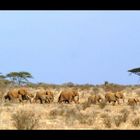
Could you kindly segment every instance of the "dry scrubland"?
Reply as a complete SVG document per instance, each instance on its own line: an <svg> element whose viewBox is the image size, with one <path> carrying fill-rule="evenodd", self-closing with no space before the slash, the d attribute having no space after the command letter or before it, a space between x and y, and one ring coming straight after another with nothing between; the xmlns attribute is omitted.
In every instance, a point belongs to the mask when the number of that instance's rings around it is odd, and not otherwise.
<svg viewBox="0 0 140 140"><path fill-rule="evenodd" d="M140 129L140 104L134 105L127 105L128 98L133 97L140 98L140 93L134 92L138 87L127 86L122 88L118 87L110 86L112 88L105 88L98 86L93 87L83 88L78 87L79 95L79 104L72 103L70 104L59 104L57 102L60 92L61 87L54 90L54 99L53 103L46 104L34 103L18 103L6 102L2 102L3 93L1 91L0 110L0 129L27 129L25 130L34 129L90 129L94 130L103 129ZM98 94L105 95L107 90L115 92L116 88L118 90L123 90L125 98L125 104L121 100L119 104L112 105L111 103L98 103L96 104L88 103L88 97L96 92Z"/></svg>

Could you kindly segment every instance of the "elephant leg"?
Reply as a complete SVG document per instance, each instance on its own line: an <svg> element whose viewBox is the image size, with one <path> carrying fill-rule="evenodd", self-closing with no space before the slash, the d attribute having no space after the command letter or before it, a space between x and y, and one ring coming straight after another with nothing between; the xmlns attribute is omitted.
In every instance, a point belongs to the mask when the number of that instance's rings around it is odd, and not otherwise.
<svg viewBox="0 0 140 140"><path fill-rule="evenodd" d="M68 100L64 100L64 104L65 103L69 104L71 102Z"/></svg>
<svg viewBox="0 0 140 140"><path fill-rule="evenodd" d="M58 103L62 103L61 96L61 94L58 99Z"/></svg>
<svg viewBox="0 0 140 140"><path fill-rule="evenodd" d="M13 97L11 97L11 102L13 103L17 101L18 100Z"/></svg>
<svg viewBox="0 0 140 140"><path fill-rule="evenodd" d="M60 99L58 102L59 104L60 102L60 104L64 102L64 101Z"/></svg>
<svg viewBox="0 0 140 140"><path fill-rule="evenodd" d="M52 96L50 99L50 103L52 103L54 99Z"/></svg>
<svg viewBox="0 0 140 140"><path fill-rule="evenodd" d="M5 96L3 101L7 101L7 98L9 102L11 99L9 96Z"/></svg>
<svg viewBox="0 0 140 140"><path fill-rule="evenodd" d="M116 101L113 101L113 107L115 105Z"/></svg>
<svg viewBox="0 0 140 140"><path fill-rule="evenodd" d="M79 103L79 99L76 100L74 97L74 102L77 103Z"/></svg>
<svg viewBox="0 0 140 140"><path fill-rule="evenodd" d="M23 98L21 94L18 99L19 102L23 102Z"/></svg>
<svg viewBox="0 0 140 140"><path fill-rule="evenodd" d="M45 103L50 103L50 99L48 98L47 97L45 101L47 102Z"/></svg>
<svg viewBox="0 0 140 140"><path fill-rule="evenodd" d="M116 101L119 105L120 103L119 99L118 98Z"/></svg>
<svg viewBox="0 0 140 140"><path fill-rule="evenodd" d="M43 102L41 98L39 98L41 104L43 104Z"/></svg>

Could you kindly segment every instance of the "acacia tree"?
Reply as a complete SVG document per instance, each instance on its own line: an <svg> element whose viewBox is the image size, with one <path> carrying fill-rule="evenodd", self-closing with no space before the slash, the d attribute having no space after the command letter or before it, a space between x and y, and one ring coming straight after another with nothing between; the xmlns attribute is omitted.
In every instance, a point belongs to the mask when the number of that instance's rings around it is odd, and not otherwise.
<svg viewBox="0 0 140 140"><path fill-rule="evenodd" d="M0 79L5 79L7 77L3 75L2 74L2 73L0 73Z"/></svg>
<svg viewBox="0 0 140 140"><path fill-rule="evenodd" d="M140 68L134 68L127 71L130 72L132 75L132 73L137 75L140 76Z"/></svg>
<svg viewBox="0 0 140 140"><path fill-rule="evenodd" d="M6 75L7 79L8 78L15 83L19 85L24 84L22 83L27 83L29 78L33 78L33 76L28 72L23 71L21 72L11 72Z"/></svg>
<svg viewBox="0 0 140 140"><path fill-rule="evenodd" d="M129 74L134 74L140 76L140 68L134 68L127 71L131 73Z"/></svg>

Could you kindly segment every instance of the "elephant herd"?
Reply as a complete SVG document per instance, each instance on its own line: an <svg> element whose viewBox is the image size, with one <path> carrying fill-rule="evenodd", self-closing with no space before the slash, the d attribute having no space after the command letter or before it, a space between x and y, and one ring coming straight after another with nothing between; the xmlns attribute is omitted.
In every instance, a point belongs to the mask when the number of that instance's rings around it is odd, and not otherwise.
<svg viewBox="0 0 140 140"><path fill-rule="evenodd" d="M6 100L13 102L17 101L18 102L22 102L27 101L31 103L36 103L38 102L42 104L46 103L50 103L54 102L54 99L55 93L50 89L39 88L35 90L30 90L29 88L25 87L20 87L18 88L13 88L8 90L3 96L3 101L8 101ZM87 101L91 104L95 104L103 102L108 103L112 103L114 106L116 103L120 104L120 100L122 100L124 104L125 98L124 94L121 90L120 92L114 92L116 93L108 92L102 96L99 94L93 94L89 96ZM73 102L77 104L78 102L79 104L79 93L77 89L75 88L67 88L65 89L60 91L59 96L57 100L58 103L71 103ZM134 105L140 103L140 101L139 99L135 97L130 97L132 98L128 98L127 103L130 105Z"/></svg>
<svg viewBox="0 0 140 140"><path fill-rule="evenodd" d="M113 92L115 93L111 92L107 92L104 96L103 98L100 94L95 94L88 97L88 103L92 103L94 104L99 103L103 102L101 103L112 103L114 106L116 103L120 104L120 101L121 99L124 104L125 102L125 97L123 92L122 91L118 92ZM132 97L127 99L127 104L130 105L138 105L140 103L140 99L139 101L138 97Z"/></svg>
<svg viewBox="0 0 140 140"><path fill-rule="evenodd" d="M52 103L54 100L54 93L49 89L40 88L36 90L33 92L31 92L28 88L22 87L18 88L15 88L8 90L9 91L5 93L3 97L3 101L8 101L6 100L13 102L18 101L16 102L20 102L29 101L31 103L35 103L40 102L41 104L46 103ZM66 89L62 91L61 92L58 98L58 103L69 103L73 102L78 103L79 101L79 95L77 91L73 89L69 89L71 88L67 89Z"/></svg>

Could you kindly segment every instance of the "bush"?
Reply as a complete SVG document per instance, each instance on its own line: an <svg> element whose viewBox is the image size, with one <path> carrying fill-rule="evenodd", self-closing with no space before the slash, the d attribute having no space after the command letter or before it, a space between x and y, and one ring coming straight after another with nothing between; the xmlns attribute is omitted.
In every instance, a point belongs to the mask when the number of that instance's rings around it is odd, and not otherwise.
<svg viewBox="0 0 140 140"><path fill-rule="evenodd" d="M140 126L140 118L136 118L133 120L132 121L133 126L137 127Z"/></svg>
<svg viewBox="0 0 140 140"><path fill-rule="evenodd" d="M92 125L93 123L93 118L88 115L85 115L81 114L78 120L80 124L85 124Z"/></svg>
<svg viewBox="0 0 140 140"><path fill-rule="evenodd" d="M122 113L122 121L125 122L127 121L128 117L130 112L126 109L124 109L119 112Z"/></svg>
<svg viewBox="0 0 140 140"><path fill-rule="evenodd" d="M13 122L14 120L13 125L19 130L31 130L35 128L38 124L39 120L37 116L35 116L35 114L31 111L22 110L18 111L14 114L12 116Z"/></svg>
<svg viewBox="0 0 140 140"><path fill-rule="evenodd" d="M111 126L111 118L110 117L106 117L105 119L104 117L104 123L105 127L110 128L111 128L112 124Z"/></svg>
<svg viewBox="0 0 140 140"><path fill-rule="evenodd" d="M111 128L112 124L110 123L112 123L111 119L109 115L105 113L106 114L101 114L101 118L103 118L103 122L105 126L105 127L110 128Z"/></svg>
<svg viewBox="0 0 140 140"><path fill-rule="evenodd" d="M100 102L99 105L100 109L106 108L104 107L107 105L105 101L104 102Z"/></svg>
<svg viewBox="0 0 140 140"><path fill-rule="evenodd" d="M114 116L114 122L117 127L121 126L120 125L123 121L123 116L121 115L116 115L118 116Z"/></svg>
<svg viewBox="0 0 140 140"><path fill-rule="evenodd" d="M83 109L84 110L89 107L90 107L91 103L90 103L87 101L85 101L85 102L81 104Z"/></svg>
<svg viewBox="0 0 140 140"><path fill-rule="evenodd" d="M71 125L73 125L75 121L75 120L79 120L80 116L81 118L81 113L79 112L80 111L75 108L73 108L71 109L66 110L64 114L65 118L65 120L66 124Z"/></svg>

